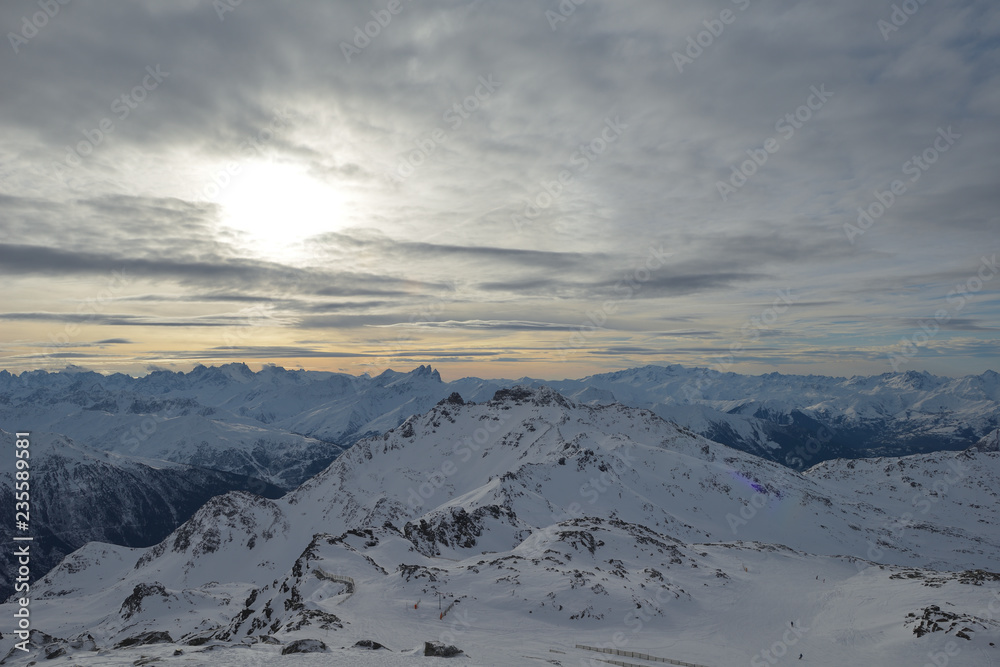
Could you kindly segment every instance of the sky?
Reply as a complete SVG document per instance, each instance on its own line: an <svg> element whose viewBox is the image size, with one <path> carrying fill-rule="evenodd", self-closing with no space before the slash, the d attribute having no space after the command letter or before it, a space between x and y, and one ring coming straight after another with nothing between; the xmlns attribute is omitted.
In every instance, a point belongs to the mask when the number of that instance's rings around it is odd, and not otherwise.
<svg viewBox="0 0 1000 667"><path fill-rule="evenodd" d="M13 0L0 7L0 338L0 367L14 372L72 367L135 374L231 362L360 373L431 363L447 379L465 376L562 378L650 364L683 364L731 371L866 375L914 370L954 376L1000 368L1000 4L965 0L926 1L654 0L379 0L352 2Z"/></svg>

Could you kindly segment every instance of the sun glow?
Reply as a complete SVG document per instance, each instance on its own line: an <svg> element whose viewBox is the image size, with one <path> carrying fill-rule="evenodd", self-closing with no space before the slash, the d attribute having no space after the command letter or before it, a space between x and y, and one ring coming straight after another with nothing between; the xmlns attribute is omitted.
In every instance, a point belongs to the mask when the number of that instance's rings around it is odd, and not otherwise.
<svg viewBox="0 0 1000 667"><path fill-rule="evenodd" d="M271 163L258 163L241 167L227 187L221 188L216 200L223 208L222 224L240 233L244 240L258 253L269 256L286 258L296 254L298 245L307 238L346 227L344 198L336 189L312 177L302 167Z"/></svg>

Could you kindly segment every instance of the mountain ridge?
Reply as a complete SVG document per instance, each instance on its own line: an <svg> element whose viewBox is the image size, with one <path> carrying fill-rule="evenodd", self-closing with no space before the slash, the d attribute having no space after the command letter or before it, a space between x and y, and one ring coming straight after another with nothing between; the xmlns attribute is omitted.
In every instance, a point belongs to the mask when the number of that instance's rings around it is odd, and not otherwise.
<svg viewBox="0 0 1000 667"><path fill-rule="evenodd" d="M907 626L907 614L948 603L970 618L966 651L988 651L986 637L998 626L977 610L987 599L950 572L1000 571L1000 502L1000 454L992 452L940 452L901 458L825 461L802 473L706 439L645 409L580 404L549 388L514 386L478 403L453 396L381 435L360 440L321 473L281 499L268 500L238 491L214 498L158 545L136 552L90 543L37 583L36 614L52 637L92 637L98 646L110 646L147 632L170 629L173 640L224 644L320 638L330 643L371 631L371 615L390 614L395 632L383 627L372 639L400 646L439 626L418 608L438 594L478 619L472 648L498 657L483 633L488 626L539 623L526 645L540 647L539 638L549 631L581 638L623 618L654 627L658 635L697 619L719 635L716 665L749 660L754 650L739 646L741 632L709 620L729 598L746 613L747 596L767 599L829 576L837 587L798 603L788 614L825 629L804 643L812 653L855 625L845 615L865 589L884 592L895 624L885 640L889 648L916 657L925 645ZM697 642L675 641L675 657L698 662ZM847 643L830 652L833 657L858 656ZM756 632L767 627L766 619L742 620Z"/></svg>

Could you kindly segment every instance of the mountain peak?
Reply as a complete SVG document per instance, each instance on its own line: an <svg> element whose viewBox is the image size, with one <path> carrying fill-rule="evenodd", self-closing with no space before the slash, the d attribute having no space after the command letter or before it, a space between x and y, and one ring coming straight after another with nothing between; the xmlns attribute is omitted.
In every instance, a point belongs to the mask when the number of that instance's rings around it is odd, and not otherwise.
<svg viewBox="0 0 1000 667"><path fill-rule="evenodd" d="M448 397L440 400L437 405L443 405L447 404L458 405L464 405L465 402L461 395L457 392L452 392Z"/></svg>
<svg viewBox="0 0 1000 667"><path fill-rule="evenodd" d="M970 450L975 450L979 452L1000 452L1000 427L982 437L977 444L973 446Z"/></svg>
<svg viewBox="0 0 1000 667"><path fill-rule="evenodd" d="M408 372L403 372L394 370L390 368L385 370L375 378L378 383L385 385L392 383L400 379L426 379L430 381L439 383L443 382L438 371L434 369L429 365L421 365Z"/></svg>
<svg viewBox="0 0 1000 667"><path fill-rule="evenodd" d="M439 372L429 365L421 365L409 373L410 376L415 377L425 377L437 382L442 382Z"/></svg>
<svg viewBox="0 0 1000 667"><path fill-rule="evenodd" d="M529 402L535 405L548 405L556 403L565 407L573 407L574 403L553 389L545 385L534 387L522 385L516 385L509 388L503 388L496 391L490 403L505 403L520 404Z"/></svg>
<svg viewBox="0 0 1000 667"><path fill-rule="evenodd" d="M255 374L244 362L233 362L219 366L211 366L207 367L202 364L197 364L187 376L197 379L204 379L216 384L226 384L232 381L243 383L254 379Z"/></svg>

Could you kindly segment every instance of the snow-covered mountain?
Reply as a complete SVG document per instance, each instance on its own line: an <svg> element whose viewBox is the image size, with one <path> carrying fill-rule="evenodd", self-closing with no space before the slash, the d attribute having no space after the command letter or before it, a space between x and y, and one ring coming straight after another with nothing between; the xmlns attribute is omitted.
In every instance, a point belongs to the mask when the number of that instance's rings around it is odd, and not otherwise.
<svg viewBox="0 0 1000 667"><path fill-rule="evenodd" d="M1000 452L1000 428L998 428L984 436L980 440L975 446L977 450L985 452L989 451L994 452Z"/></svg>
<svg viewBox="0 0 1000 667"><path fill-rule="evenodd" d="M485 401L498 389L520 384L551 387L578 402L592 404L618 403L648 409L711 439L801 470L824 460L967 449L1000 425L1000 375L993 371L952 380L916 372L849 378L772 374L748 376L696 368L650 366L562 381L461 379L446 383L427 365L405 373L388 370L375 377L265 367L258 373L236 363L218 367L199 366L189 373L159 371L140 378L84 372L66 373L29 372L16 376L0 370L0 427L14 429L17 423L62 434L98 449L215 468L255 476L290 490L329 464L343 449L363 437L380 434L456 392L473 401Z"/></svg>
<svg viewBox="0 0 1000 667"><path fill-rule="evenodd" d="M649 366L549 384L567 396L590 403L620 402L627 405L646 408L714 440L802 470L823 460L845 457L901 456L914 453L966 449L1000 425L1000 374L988 369L982 374L953 379L917 372L846 378L773 374L750 376L698 368Z"/></svg>
<svg viewBox="0 0 1000 667"><path fill-rule="evenodd" d="M90 541L108 542L133 547L144 547L158 543L213 496L235 490L244 490L271 497L280 497L281 490L255 478L186 465L147 461L96 450L56 434L33 432L30 439L30 474L28 494L30 525L33 544L32 569L36 577L58 564L63 557ZM14 531L15 499L14 467L10 464L0 471L0 512L11 519L0 524L0 540L9 545ZM13 592L14 569L5 567L0 572L0 593L5 597ZM13 434L0 430L3 442L14 442Z"/></svg>
<svg viewBox="0 0 1000 667"><path fill-rule="evenodd" d="M198 367L189 373L156 372L141 378L85 372L28 372L16 375L0 370L0 428L10 431L29 429L40 437L37 470L54 470L38 506L51 509L36 512L31 526L39 533L39 554L33 573L39 577L65 555L93 539L131 547L152 545L186 520L210 497L233 489L248 489L273 497L295 487L330 464L343 449L365 434L382 433L416 412L424 412L447 393L438 373L425 366L408 373L386 372L372 379L339 374L286 371L272 366L254 374L243 363L214 368ZM9 572L0 575L0 596L11 593ZM0 499L0 507L13 511L12 494ZM0 482L9 486L12 468L8 466ZM66 460L85 460L86 466L67 467ZM108 465L122 467L113 474L101 476ZM89 477L104 483L76 483L78 477ZM0 529L0 538L8 534L10 527ZM105 521L91 522L90 517L104 517Z"/></svg>
<svg viewBox="0 0 1000 667"><path fill-rule="evenodd" d="M137 379L121 375L104 376L94 373L26 373L14 377L0 371L0 426L28 425L34 430L61 433L95 449L138 457L201 466L254 477L288 489L294 487L329 464L343 449L335 444L304 436L287 429L273 427L246 414L247 404L231 411L228 406L240 401L232 396L238 393L242 399L261 391L256 375L246 370L246 375L239 372L242 364L210 369L201 366L188 374L154 374Z"/></svg>
<svg viewBox="0 0 1000 667"><path fill-rule="evenodd" d="M65 651L74 664L120 664L160 656L205 663L242 664L281 660L280 651L324 645L347 664L412 664L428 639L460 647L459 664L576 664L597 657L576 644L643 652L702 665L777 664L772 658L808 654L810 664L921 664L929 653L942 652L955 664L989 664L1000 657L996 644L1000 606L1000 571L1000 454L975 450L891 458L824 462L803 473L713 442L640 408L581 405L547 388L512 387L474 405L455 394L383 435L361 440L320 474L277 501L237 491L213 499L163 541L145 550L92 543L72 554L32 588L35 643L49 644L28 657L12 649L11 664ZM354 643L369 639L395 650L373 652ZM4 652L17 640L4 633Z"/></svg>
<svg viewBox="0 0 1000 667"><path fill-rule="evenodd" d="M466 378L447 383L428 365L403 373L389 370L375 377L282 369L271 365L255 373L242 363L216 367L199 366L189 373L155 372L140 378L84 372L28 372L16 375L0 370L0 429L58 433L82 447L118 454L117 462L138 458L161 477L178 476L174 467L153 461L185 464L199 469L181 484L154 483L166 511L155 503L131 510L149 526L141 536L114 530L91 530L86 521L72 539L57 536L67 529L47 524L56 514L37 514L34 525L43 535L44 569L89 539L129 546L146 546L187 520L206 499L225 490L256 488L257 481L290 490L324 468L361 437L378 435L427 410L455 391L472 401L483 402L515 381ZM952 380L916 373L851 379L785 375L745 376L696 369L651 366L550 384L575 401L595 406L619 402L651 411L708 438L800 470L830 458L907 454L916 451L996 447L1000 376L993 372ZM113 517L136 496L125 487L109 493L100 485L70 486L77 507ZM9 577L0 578L0 593L9 592ZM517 382L538 388L543 382L524 378ZM60 486L53 485L51 496L61 497Z"/></svg>

